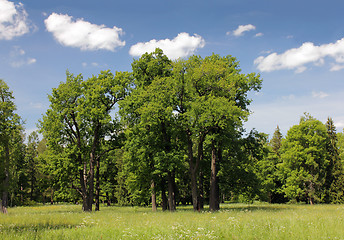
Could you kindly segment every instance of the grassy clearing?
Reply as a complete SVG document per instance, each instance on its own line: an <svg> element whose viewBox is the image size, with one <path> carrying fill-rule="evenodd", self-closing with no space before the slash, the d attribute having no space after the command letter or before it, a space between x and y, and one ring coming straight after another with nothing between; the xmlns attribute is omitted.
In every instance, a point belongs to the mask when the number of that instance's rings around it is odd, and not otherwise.
<svg viewBox="0 0 344 240"><path fill-rule="evenodd" d="M344 239L344 205L320 205L312 206L304 205L232 204L222 205L222 210L216 213L205 212L199 213L193 212L190 207L179 207L177 212L173 213L159 211L154 214L149 208L127 207L102 207L100 212L85 213L81 211L81 206L67 205L62 205L31 207L24 207L10 208L8 215L0 215L0 239L127 239L262 239Z"/></svg>

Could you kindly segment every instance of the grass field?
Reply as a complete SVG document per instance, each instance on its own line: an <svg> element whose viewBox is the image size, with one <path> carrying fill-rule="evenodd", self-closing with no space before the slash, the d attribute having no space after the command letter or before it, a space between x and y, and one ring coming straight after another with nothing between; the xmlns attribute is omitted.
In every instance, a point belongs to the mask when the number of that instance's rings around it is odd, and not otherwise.
<svg viewBox="0 0 344 240"><path fill-rule="evenodd" d="M205 211L200 213L192 211L191 207L179 207L176 213L163 212L159 211L154 213L148 208L132 207L102 207L100 212L85 213L81 211L81 205L56 205L33 207L24 207L10 208L7 215L0 214L0 239L9 239L13 240L22 239L344 239L344 205L317 205L313 206L305 205L231 204L221 205L221 211L214 213Z"/></svg>

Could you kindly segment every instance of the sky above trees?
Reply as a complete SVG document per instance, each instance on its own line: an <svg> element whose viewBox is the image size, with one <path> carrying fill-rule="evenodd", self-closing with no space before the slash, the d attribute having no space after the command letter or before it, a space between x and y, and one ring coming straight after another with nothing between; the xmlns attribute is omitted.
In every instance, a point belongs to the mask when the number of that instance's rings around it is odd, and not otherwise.
<svg viewBox="0 0 344 240"><path fill-rule="evenodd" d="M253 100L251 107L253 113L246 124L248 130L255 128L260 131L272 134L278 124L284 135L292 125L297 124L301 115L306 112L325 123L328 116L332 117L339 132L344 127L344 111L342 105L344 90L343 72L344 68L344 30L342 10L344 6L344 2L339 0L320 1L287 1L257 0L172 1L150 0L144 1L130 0L117 2L101 0L95 1L66 0L54 1L18 1L0 0L0 78L6 82L14 93L19 114L26 122L27 133L35 130L37 121L50 105L47 96L62 81L66 79L66 70L77 75L81 72L85 78L98 74L101 70L122 71L130 70L133 58L138 59L143 53L152 51L159 46L170 59L185 58L193 54L205 57L215 53L224 56L230 54L239 60L243 73L260 72L263 80L263 86L260 92L250 96Z"/></svg>

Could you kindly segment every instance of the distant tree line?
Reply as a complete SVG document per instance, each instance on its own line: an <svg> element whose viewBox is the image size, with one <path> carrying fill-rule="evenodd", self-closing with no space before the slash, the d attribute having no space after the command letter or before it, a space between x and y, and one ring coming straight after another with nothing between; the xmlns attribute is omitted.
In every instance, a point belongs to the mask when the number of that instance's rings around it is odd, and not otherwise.
<svg viewBox="0 0 344 240"><path fill-rule="evenodd" d="M236 59L231 56L222 57L214 54L207 57L192 56L185 60L170 61L159 48L154 53L145 53L140 59L132 61L132 72L116 72L104 71L85 80L81 74L76 76L67 71L66 78L49 96L50 106L38 124L44 139L40 140L37 132L33 132L25 139L22 119L15 113L14 97L4 81L0 79L0 174L1 208L4 213L8 206L28 205L38 203L70 202L81 204L84 211L100 210L100 203L124 205L150 205L155 212L159 205L163 210L175 211L179 204L192 204L195 211L200 211L208 204L211 211L219 210L222 201L236 202L266 201L271 203L304 202L311 204L318 203L343 203L344 199L344 133L337 133L331 118L324 124L307 113L301 117L299 124L291 127L284 138L278 126L271 139L265 134L252 130L248 134L242 126L250 114L248 92L261 90L262 81L257 73L243 74Z"/></svg>

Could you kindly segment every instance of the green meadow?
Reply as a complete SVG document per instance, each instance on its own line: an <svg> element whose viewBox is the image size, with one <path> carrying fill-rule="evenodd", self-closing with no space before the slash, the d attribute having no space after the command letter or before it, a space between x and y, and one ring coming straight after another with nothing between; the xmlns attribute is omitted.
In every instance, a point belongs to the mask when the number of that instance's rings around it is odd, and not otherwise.
<svg viewBox="0 0 344 240"><path fill-rule="evenodd" d="M150 208L136 207L102 207L100 212L82 212L80 205L57 205L30 207L22 207L10 208L7 214L0 214L0 239L9 239L13 240L20 239L344 239L344 205L281 205L259 204L223 204L220 211L213 213L207 211L195 212L189 207L179 207L177 211L173 213L160 211L152 212Z"/></svg>

